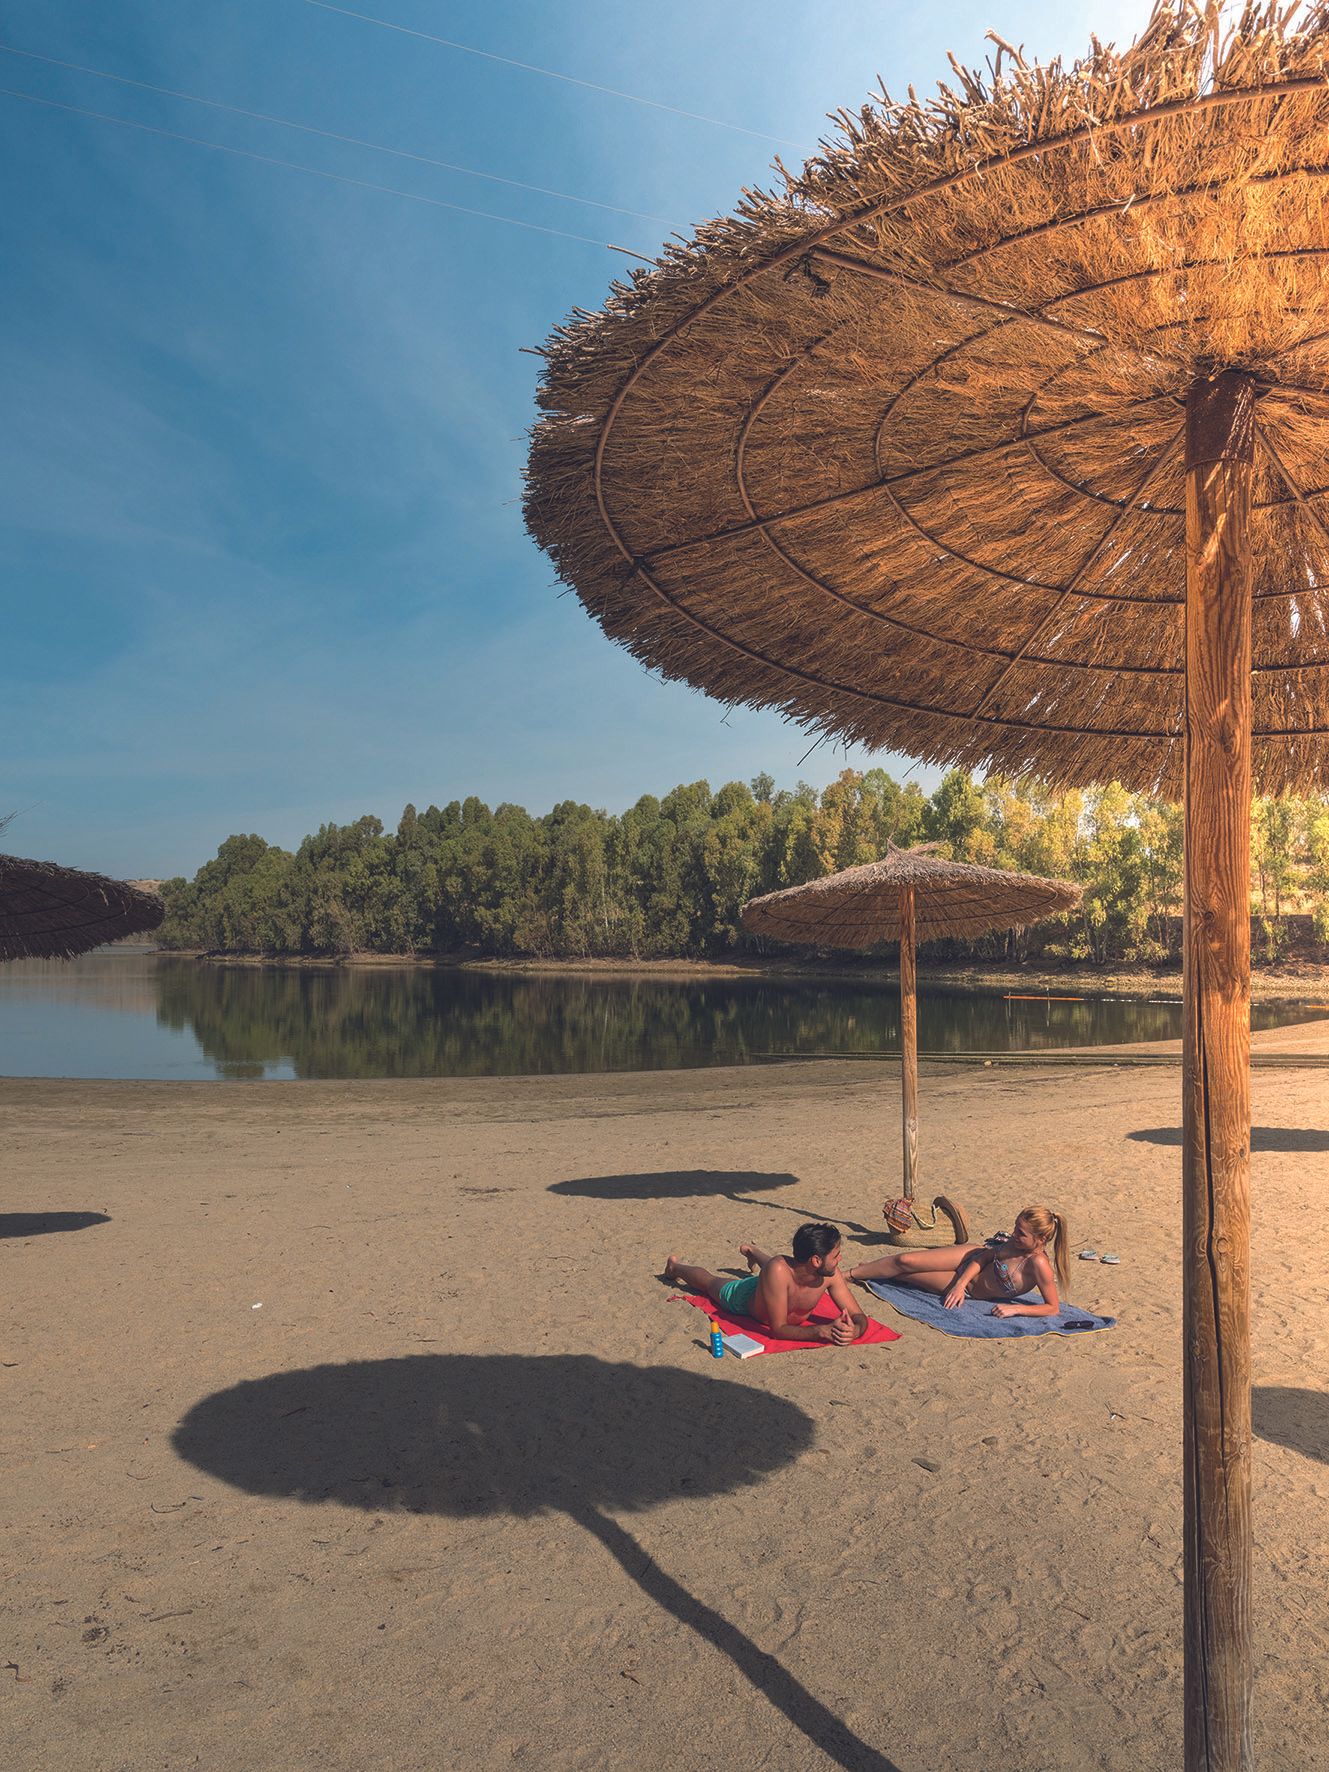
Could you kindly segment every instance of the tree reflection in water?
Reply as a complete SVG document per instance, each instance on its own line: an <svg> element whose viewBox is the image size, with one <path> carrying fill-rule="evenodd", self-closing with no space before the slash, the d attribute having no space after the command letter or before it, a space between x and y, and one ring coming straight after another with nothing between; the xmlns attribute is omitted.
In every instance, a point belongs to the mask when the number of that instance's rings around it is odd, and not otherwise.
<svg viewBox="0 0 1329 1772"><path fill-rule="evenodd" d="M485 973L446 968L235 968L164 959L158 966L158 1021L193 1035L224 1075L256 1075L283 1059L303 1078L345 1078L498 1075L686 1068L783 1056L871 1056L898 1052L899 1008L892 978L875 988L859 984L733 979L694 981ZM1180 1005L1119 999L1013 1001L999 994L932 991L919 998L919 1042L924 1053L988 1052L1176 1038L1180 1032ZM1256 1006L1256 1026L1294 1018L1286 1005Z"/></svg>

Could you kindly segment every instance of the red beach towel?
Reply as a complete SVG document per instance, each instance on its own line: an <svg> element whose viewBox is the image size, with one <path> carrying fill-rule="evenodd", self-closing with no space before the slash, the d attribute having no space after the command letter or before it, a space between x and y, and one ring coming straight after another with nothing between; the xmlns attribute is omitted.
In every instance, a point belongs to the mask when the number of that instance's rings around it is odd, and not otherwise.
<svg viewBox="0 0 1329 1772"><path fill-rule="evenodd" d="M793 1340L771 1337L760 1323L749 1317L736 1315L715 1304L708 1298L679 1293L675 1295L719 1321L722 1332L729 1334L742 1333L761 1343L763 1354L812 1348L824 1348L834 1344L808 1340ZM890 1342L900 1338L898 1332L869 1317L867 1331L852 1345L856 1348ZM832 1321L839 1315L838 1309L828 1297L823 1296L811 1312L809 1321Z"/></svg>

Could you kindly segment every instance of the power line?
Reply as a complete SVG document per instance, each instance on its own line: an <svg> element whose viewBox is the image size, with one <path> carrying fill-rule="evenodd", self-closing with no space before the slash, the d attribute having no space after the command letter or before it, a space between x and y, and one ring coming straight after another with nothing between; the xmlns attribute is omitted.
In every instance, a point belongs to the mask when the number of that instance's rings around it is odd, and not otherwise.
<svg viewBox="0 0 1329 1772"><path fill-rule="evenodd" d="M0 86L0 96L7 96L165 138L198 146L212 151L298 172L361 189L390 195L429 206L607 249L616 250L609 242L445 201L394 187L390 187L262 154L209 141L162 128Z"/></svg>
<svg viewBox="0 0 1329 1772"><path fill-rule="evenodd" d="M612 205L470 168L366 140L322 129L272 114L252 110L123 76L99 69L0 43L1 52L240 116L276 125L337 142L367 149L420 164L607 211L612 213L670 226L667 218Z"/></svg>
<svg viewBox="0 0 1329 1772"><path fill-rule="evenodd" d="M798 143L712 117L504 56L338 5L332 4L330 0L307 0L307 3L327 11L508 66L665 112L785 146L798 147Z"/></svg>

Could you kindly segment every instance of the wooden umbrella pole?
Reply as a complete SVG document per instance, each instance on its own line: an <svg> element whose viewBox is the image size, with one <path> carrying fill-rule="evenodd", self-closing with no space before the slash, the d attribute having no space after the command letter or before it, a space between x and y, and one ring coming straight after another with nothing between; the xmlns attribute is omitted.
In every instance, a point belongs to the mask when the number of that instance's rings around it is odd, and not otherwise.
<svg viewBox="0 0 1329 1772"><path fill-rule="evenodd" d="M900 997L901 1019L903 1153L903 1195L909 1199L914 1199L917 1162L918 1130L917 1102L918 1092L917 1046L916 927L915 889L912 884L900 887L899 898L900 933Z"/></svg>
<svg viewBox="0 0 1329 1772"><path fill-rule="evenodd" d="M1251 1675L1250 1605L1249 1094L1251 707L1251 575L1247 531L1253 473L1254 386L1249 376L1229 371L1193 384L1186 400L1186 526L1187 530L1183 1126L1183 1306L1185 1515L1185 1772L1247 1772L1252 1765L1249 1722Z"/></svg>

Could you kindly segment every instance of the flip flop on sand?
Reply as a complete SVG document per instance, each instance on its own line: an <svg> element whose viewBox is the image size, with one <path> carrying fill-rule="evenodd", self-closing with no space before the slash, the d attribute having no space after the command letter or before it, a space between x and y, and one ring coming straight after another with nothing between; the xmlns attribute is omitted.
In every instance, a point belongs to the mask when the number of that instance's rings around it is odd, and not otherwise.
<svg viewBox="0 0 1329 1772"><path fill-rule="evenodd" d="M1121 1259L1118 1255L1105 1253L1100 1257L1101 1263L1112 1265L1119 1265Z"/></svg>
<svg viewBox="0 0 1329 1772"><path fill-rule="evenodd" d="M1095 1261L1099 1259L1097 1251L1090 1249L1084 1249L1079 1254L1079 1259L1085 1261Z"/></svg>

